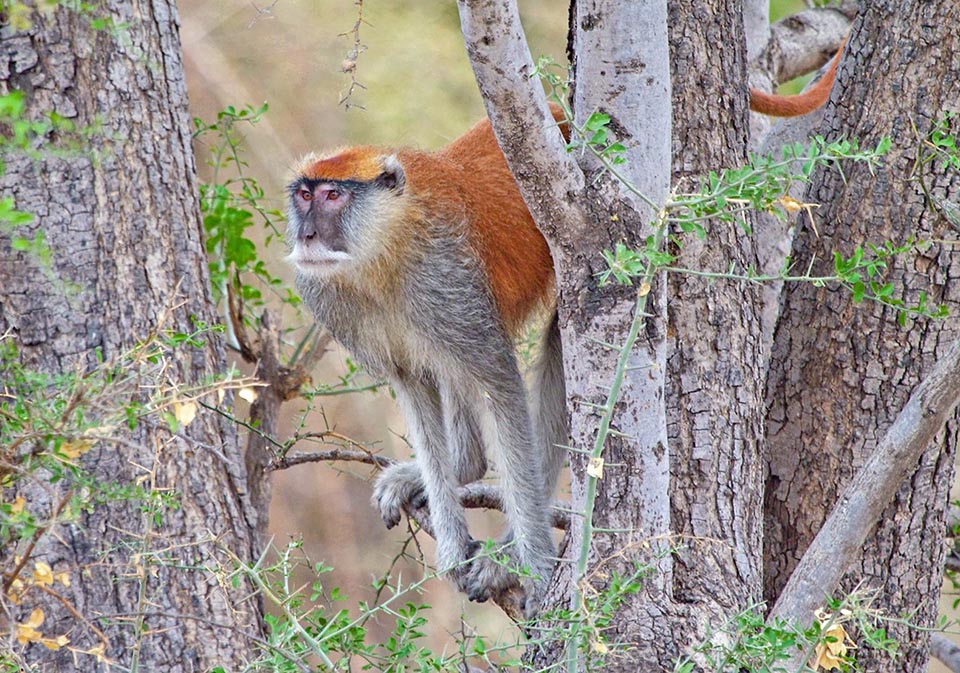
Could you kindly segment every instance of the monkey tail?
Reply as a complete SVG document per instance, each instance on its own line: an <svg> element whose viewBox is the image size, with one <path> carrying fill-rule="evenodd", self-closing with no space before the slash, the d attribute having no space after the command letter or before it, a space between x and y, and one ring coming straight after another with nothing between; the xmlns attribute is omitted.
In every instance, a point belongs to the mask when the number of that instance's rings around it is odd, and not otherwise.
<svg viewBox="0 0 960 673"><path fill-rule="evenodd" d="M845 38L832 60L827 71L815 84L805 91L797 95L789 96L768 93L750 88L750 109L755 112L774 117L792 117L807 114L819 108L826 103L830 95L835 79L837 66L846 42Z"/></svg>
<svg viewBox="0 0 960 673"><path fill-rule="evenodd" d="M566 404L566 394L563 364L562 347L557 315L555 314L544 334L543 345L538 361L534 364L532 386L532 406L537 438L542 447L545 502L552 502L556 483L566 457L566 451L563 447L567 444L569 435L569 421Z"/></svg>

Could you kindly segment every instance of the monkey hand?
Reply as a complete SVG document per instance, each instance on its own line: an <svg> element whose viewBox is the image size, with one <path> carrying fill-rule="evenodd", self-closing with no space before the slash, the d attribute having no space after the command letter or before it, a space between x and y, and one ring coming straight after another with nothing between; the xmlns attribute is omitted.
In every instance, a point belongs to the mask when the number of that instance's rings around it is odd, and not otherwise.
<svg viewBox="0 0 960 673"><path fill-rule="evenodd" d="M419 509L427 505L427 499L420 471L415 462L405 462L392 465L384 470L378 475L373 492L373 500L387 528L392 528L399 523L404 509Z"/></svg>

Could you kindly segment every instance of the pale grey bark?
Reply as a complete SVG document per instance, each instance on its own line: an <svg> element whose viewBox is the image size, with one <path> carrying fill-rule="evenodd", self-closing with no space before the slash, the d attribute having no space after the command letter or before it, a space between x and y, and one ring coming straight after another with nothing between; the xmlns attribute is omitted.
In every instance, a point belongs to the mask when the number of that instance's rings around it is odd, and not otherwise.
<svg viewBox="0 0 960 673"><path fill-rule="evenodd" d="M632 315L637 292L631 289L597 286L596 273L604 267L598 252L621 240L639 242L656 211L607 176L597 180L598 164L585 152L581 158L590 178L584 182L579 168L570 177L549 169L524 170L530 155L549 153L552 168L566 170L552 154L557 146L544 144L539 135L509 132L518 124L517 110L526 110L528 119L542 119L545 107L537 101L539 84L525 80L529 61L513 2L459 2L468 49L498 138L531 211L551 245L558 277L560 322L564 345L567 388L573 411L572 445L582 449L592 448L598 422L589 405L603 404L617 355L603 344L621 342ZM670 100L665 5L661 3L590 2L576 5L572 15L578 29L575 60L574 115L581 124L594 109L610 114L613 134L630 142L627 178L653 203L663 203L669 187ZM651 292L650 319L634 353L615 418L616 436L609 437L603 454L607 464L598 494L597 526L635 530L633 535L598 534L591 554L594 560L625 551L624 563L631 557L649 558L649 551L626 543L669 531L668 474L663 388L665 354L662 282ZM663 609L662 595L655 590L639 609L647 614L644 624L623 622L623 632L609 637L626 639L644 646L643 661L667 661L663 651L638 634L650 632L651 622ZM572 456L572 507L580 510L584 505L585 464L581 456ZM568 605L571 587L570 563L561 564L552 603ZM574 516L566 554L568 559L578 556L582 534L581 520ZM578 221L569 226L549 209L565 208L578 203ZM517 46L501 46L503 39ZM520 63L522 76L514 76ZM664 582L666 572L654 582Z"/></svg>
<svg viewBox="0 0 960 673"><path fill-rule="evenodd" d="M769 0L745 0L743 7L743 19L748 61L753 61L767 45L770 34L770 5Z"/></svg>
<svg viewBox="0 0 960 673"><path fill-rule="evenodd" d="M9 330L26 364L52 374L91 368L99 354L109 362L155 331L164 315L164 329L191 334L198 320L214 324L211 306L175 7L164 0L113 0L94 5L95 16L113 18L115 29L93 29L90 15L64 8L33 15L31 28L19 33L4 25L0 38L0 88L25 91L30 119L54 111L81 127L101 123L87 144L62 153L40 149L40 156L8 155L0 189L36 219L16 235L44 234L53 255L49 269L28 254L11 250L9 230L0 230L0 334ZM246 561L257 557L253 529L258 514L232 424L213 414L201 414L189 426L172 433L161 419L145 418L133 433L116 427L117 443L101 443L81 458L97 482L131 485L139 478L177 495L179 507L164 507L159 524L142 508L143 500L111 500L40 537L32 557L72 576L70 587L57 587L67 604L37 591L21 606L6 605L13 620L22 622L35 606L45 610L44 634L69 634L71 647L81 650L105 644L89 624L98 625L108 640L104 654L114 665L65 649L54 652L34 643L24 653L42 671L106 671L130 666L136 651L140 670L175 673L237 667L253 655L261 627L259 606L244 582L234 589L218 581L213 571L220 563L230 566L224 547ZM225 356L215 337L207 336L202 347L186 348L167 364L157 385L184 385L207 381L225 371ZM33 511L45 517L68 487L26 481L19 482ZM0 550L0 559L5 563L23 548ZM57 146L56 132L39 140Z"/></svg>
<svg viewBox="0 0 960 673"><path fill-rule="evenodd" d="M630 3L578 0L573 7L574 109L578 125L596 110L611 116L610 129L627 145L626 164L618 168L625 181L646 198L640 198L618 181L607 181L594 216L598 224L607 220L616 200L630 204L635 214L621 236L637 245L652 233L658 206L664 203L670 186L671 91L666 2L653 1ZM670 454L667 435L664 387L666 382L666 284L659 277L648 294L644 330L634 350L614 418L614 429L627 436L621 439L609 438L604 460L623 467L608 467L600 484L595 525L612 530L634 530L632 537L659 540L654 546L665 550L670 529ZM574 399L602 401L613 377L614 353L592 342L598 340L620 344L632 319L635 294L623 292L610 309L580 315L590 321L562 334L570 363L578 363L567 386ZM661 609L669 594L672 560L666 555L658 563L658 574L651 579L647 604L636 605L638 612ZM575 447L589 448L596 431L596 419L579 408L572 417L572 439ZM628 538L624 535L595 535L595 560L617 553ZM572 490L574 508L583 508L583 481L574 480ZM629 506L610 506L609 494L632 493ZM640 658L649 662L655 647ZM597 170L597 162L587 159L586 165ZM620 633L631 639L630 628ZM575 531L572 547L579 547ZM617 234L616 227L607 224L612 233ZM562 286L561 293L575 289Z"/></svg>
<svg viewBox="0 0 960 673"><path fill-rule="evenodd" d="M931 654L942 663L953 673L960 673L960 646L954 643L945 636L941 634L933 634L931 637Z"/></svg>
<svg viewBox="0 0 960 673"><path fill-rule="evenodd" d="M584 178L572 156L566 153L564 141L549 112L541 84L533 75L534 65L523 31L515 1L510 0L458 0L461 26L470 59L495 134L501 147L510 148L505 153L510 169L516 177L522 194L535 220L545 231L551 246L560 234L575 237L585 234L587 223L585 212L574 197L584 190Z"/></svg>

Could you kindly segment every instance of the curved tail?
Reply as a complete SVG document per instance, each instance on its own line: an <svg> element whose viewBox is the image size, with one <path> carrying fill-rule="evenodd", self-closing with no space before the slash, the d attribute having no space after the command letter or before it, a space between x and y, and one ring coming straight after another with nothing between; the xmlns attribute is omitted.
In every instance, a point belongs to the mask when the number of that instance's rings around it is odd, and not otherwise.
<svg viewBox="0 0 960 673"><path fill-rule="evenodd" d="M755 112L774 117L792 117L807 114L821 107L829 98L835 78L837 66L847 39L845 39L834 56L827 71L815 84L805 91L797 95L787 96L772 94L750 88L750 109Z"/></svg>

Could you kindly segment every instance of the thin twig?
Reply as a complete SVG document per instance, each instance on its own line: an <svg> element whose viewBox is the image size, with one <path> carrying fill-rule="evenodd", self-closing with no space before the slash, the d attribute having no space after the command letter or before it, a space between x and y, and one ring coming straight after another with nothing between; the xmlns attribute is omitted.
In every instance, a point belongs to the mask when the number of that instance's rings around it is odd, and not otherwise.
<svg viewBox="0 0 960 673"><path fill-rule="evenodd" d="M105 650L110 647L110 642L106 635L95 625L87 619L63 596L49 587L39 584L35 584L36 588L49 595L61 603L74 618L80 621L98 637Z"/></svg>
<svg viewBox="0 0 960 673"><path fill-rule="evenodd" d="M30 541L20 560L11 572L5 577L3 585L3 593L7 593L13 583L18 577L23 568L29 560L40 538L56 521L56 519L60 514L73 495L72 490L69 490L60 501L51 515L50 524L37 528L32 536Z"/></svg>

